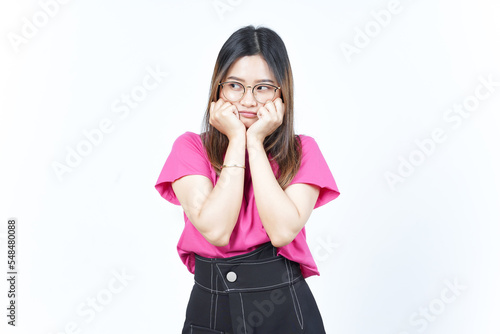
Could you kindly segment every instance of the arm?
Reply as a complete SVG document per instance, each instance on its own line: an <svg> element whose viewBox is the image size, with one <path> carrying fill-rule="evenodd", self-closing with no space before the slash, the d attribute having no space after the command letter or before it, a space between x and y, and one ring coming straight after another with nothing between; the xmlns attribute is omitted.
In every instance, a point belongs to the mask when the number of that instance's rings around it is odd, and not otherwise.
<svg viewBox="0 0 500 334"><path fill-rule="evenodd" d="M282 124L285 107L280 97L272 101L268 101L258 112L259 119L247 129L247 147L249 155L255 199L261 221L274 247L282 247L292 242L304 226L308 219L314 207L319 195L319 187L303 183L293 184L282 190L275 177L264 149L263 144L265 137L271 134Z"/></svg>
<svg viewBox="0 0 500 334"><path fill-rule="evenodd" d="M242 168L235 167L233 168L223 168L217 183L214 188L212 183L207 177L199 175L189 175L178 179L172 183L172 187L188 218L196 228L204 237L207 241L216 246L223 246L227 245L239 215L242 203L245 170ZM245 160L245 150L246 140L244 134L230 139L223 164L244 164Z"/></svg>
<svg viewBox="0 0 500 334"><path fill-rule="evenodd" d="M172 188L190 221L208 242L216 246L223 246L227 245L239 215L242 203L245 169L236 167L222 169L219 179L214 187L206 177L198 175L188 175L172 183ZM210 124L216 128L228 138L229 142L223 164L237 164L244 165L246 143L245 126L239 119L237 108L229 102L220 99L216 102L210 102Z"/></svg>
<svg viewBox="0 0 500 334"><path fill-rule="evenodd" d="M247 140L250 167L256 204L263 225L272 243L276 247L282 247L292 242L303 227L309 218L319 195L319 187L301 183L294 184L289 186L283 191L275 177L264 149L262 141L249 137Z"/></svg>

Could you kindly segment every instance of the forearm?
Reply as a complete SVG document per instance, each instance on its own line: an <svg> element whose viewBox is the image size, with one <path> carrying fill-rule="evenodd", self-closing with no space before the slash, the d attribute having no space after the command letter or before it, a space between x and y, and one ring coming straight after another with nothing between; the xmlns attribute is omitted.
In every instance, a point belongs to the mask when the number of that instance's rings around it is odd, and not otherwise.
<svg viewBox="0 0 500 334"><path fill-rule="evenodd" d="M223 246L227 244L235 225L239 215L242 203L245 169L237 167L228 167L222 169L220 176L216 184L204 202L199 214L198 223L205 232L205 237L212 243L218 246ZM229 165L233 164L244 165L245 161L246 138L244 136L230 139L223 164Z"/></svg>
<svg viewBox="0 0 500 334"><path fill-rule="evenodd" d="M263 225L271 241L275 247L282 247L292 241L300 230L300 217L299 212L292 201L283 190L277 181L269 162L266 152L261 142L248 139L247 148L248 146L250 168L252 176L253 188L257 209Z"/></svg>

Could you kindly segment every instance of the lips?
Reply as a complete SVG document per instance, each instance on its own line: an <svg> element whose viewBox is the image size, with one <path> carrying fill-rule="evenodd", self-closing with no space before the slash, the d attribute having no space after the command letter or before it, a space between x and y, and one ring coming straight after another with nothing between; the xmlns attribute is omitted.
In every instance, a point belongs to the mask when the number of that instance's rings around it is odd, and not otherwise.
<svg viewBox="0 0 500 334"><path fill-rule="evenodd" d="M239 111L239 114L247 118L253 118L257 117L257 114L255 112L243 111Z"/></svg>

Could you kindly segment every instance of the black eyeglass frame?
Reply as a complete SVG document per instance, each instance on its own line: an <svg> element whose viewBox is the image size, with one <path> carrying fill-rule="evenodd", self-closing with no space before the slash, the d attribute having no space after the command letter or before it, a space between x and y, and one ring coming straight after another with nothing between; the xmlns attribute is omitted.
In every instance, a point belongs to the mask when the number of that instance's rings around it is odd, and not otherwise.
<svg viewBox="0 0 500 334"><path fill-rule="evenodd" d="M240 99L236 100L231 100L226 97L223 92L224 97L230 101L233 102L239 102L245 96L247 87L252 89L252 95L256 101L260 103L264 103L268 101L266 101L262 102L258 100L256 96L255 97L254 89L259 86L270 86L274 88L274 95L272 99L273 100L276 96L276 91L280 89L281 89L281 87L266 83L262 83L254 85L253 87L251 86L246 86L239 82L235 81L228 81L224 82L219 82L218 86L222 87L223 89L223 85L231 83L236 84L242 86L244 90Z"/></svg>

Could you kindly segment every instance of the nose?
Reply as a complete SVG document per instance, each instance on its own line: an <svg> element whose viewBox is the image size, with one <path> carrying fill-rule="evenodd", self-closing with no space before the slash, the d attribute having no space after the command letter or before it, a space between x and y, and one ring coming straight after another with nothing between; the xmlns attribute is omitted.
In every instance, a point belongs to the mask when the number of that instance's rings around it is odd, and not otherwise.
<svg viewBox="0 0 500 334"><path fill-rule="evenodd" d="M252 87L248 86L247 87L244 94L244 95L240 101L240 103L241 105L251 107L257 105L257 101L256 101L254 96L252 92Z"/></svg>

